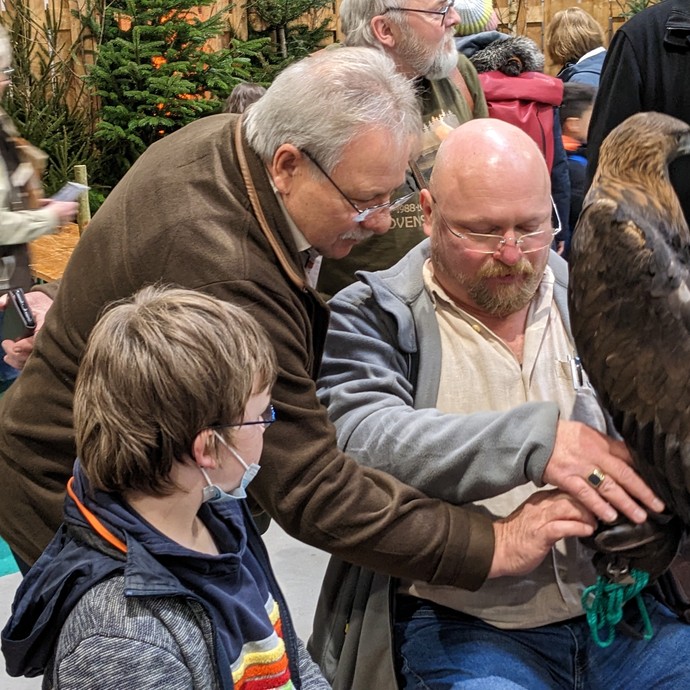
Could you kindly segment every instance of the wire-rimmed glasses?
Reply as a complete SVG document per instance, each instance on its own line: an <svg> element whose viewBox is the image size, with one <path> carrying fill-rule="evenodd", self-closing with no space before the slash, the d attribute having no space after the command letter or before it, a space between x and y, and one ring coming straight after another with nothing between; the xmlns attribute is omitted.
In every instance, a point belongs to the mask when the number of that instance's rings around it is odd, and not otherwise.
<svg viewBox="0 0 690 690"><path fill-rule="evenodd" d="M384 11L384 13L395 11L413 12L432 15L441 15L441 24L444 24L446 15L454 5L454 0L447 0L440 10L432 10L401 7L387 7Z"/></svg>
<svg viewBox="0 0 690 690"><path fill-rule="evenodd" d="M318 162L308 151L301 149L301 151L324 176L356 212L356 214L353 218L354 221L360 223L375 214L386 211L392 212L399 208L413 197L415 192L409 193L392 201L361 209L346 195Z"/></svg>
<svg viewBox="0 0 690 690"><path fill-rule="evenodd" d="M247 421L239 423L213 425L207 428L215 429L230 428L236 428L255 425L261 425L264 430L276 421L277 417L273 405L270 404L260 415L260 419L252 421Z"/></svg>
<svg viewBox="0 0 690 690"><path fill-rule="evenodd" d="M552 207L557 220L557 228L550 227L527 233L522 233L518 230L513 229L513 237L508 237L498 234L485 234L459 230L451 226L441 212L434 199L434 204L444 225L450 233L464 242L464 248L468 251L486 254L493 254L502 250L512 240L514 246L520 249L523 254L532 253L551 245L555 236L561 231L560 217L552 198L551 200Z"/></svg>

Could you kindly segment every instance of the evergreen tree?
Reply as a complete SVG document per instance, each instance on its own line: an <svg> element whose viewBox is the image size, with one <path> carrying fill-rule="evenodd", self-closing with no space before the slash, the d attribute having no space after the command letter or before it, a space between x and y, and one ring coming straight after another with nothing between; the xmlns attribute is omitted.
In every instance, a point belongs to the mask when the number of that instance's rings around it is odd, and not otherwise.
<svg viewBox="0 0 690 690"><path fill-rule="evenodd" d="M94 64L85 80L100 100L100 119L95 128L95 137L101 151L100 182L110 186L115 185L139 155L152 143L171 132L202 116L220 110L220 100L225 98L237 82L252 79L251 58L259 58L264 41L243 42L233 39L228 49L208 50L208 42L224 33L227 8L203 20L198 9L214 4L214 0L109 0L97 9L87 4L86 13L79 15L99 44Z"/></svg>
<svg viewBox="0 0 690 690"><path fill-rule="evenodd" d="M294 59L303 57L318 49L331 32L329 27L334 6L333 0L282 0L278 3L274 0L248 0L246 6L249 13L254 15L264 27L260 29L255 29L255 34L259 36L272 35L276 46L276 54L281 62L279 66L283 67ZM305 18L311 18L310 26L304 23ZM328 10L328 16L320 14L322 10Z"/></svg>

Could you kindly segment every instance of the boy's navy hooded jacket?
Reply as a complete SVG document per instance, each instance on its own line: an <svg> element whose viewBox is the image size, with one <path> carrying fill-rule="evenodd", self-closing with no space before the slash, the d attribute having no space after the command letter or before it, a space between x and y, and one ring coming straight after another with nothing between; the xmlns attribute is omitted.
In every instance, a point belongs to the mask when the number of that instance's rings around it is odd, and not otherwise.
<svg viewBox="0 0 690 690"><path fill-rule="evenodd" d="M66 500L64 522L55 537L20 585L13 606L12 616L2 633L2 648L10 675L36 676L50 671L60 633L71 611L91 588L113 577L123 576L125 598L182 600L205 614L214 625L199 626L209 631L208 650L215 663L217 688L233 688L229 657L234 659L247 641L260 640L273 631L262 607L258 612L248 604L258 595L252 577L259 583L259 595L272 596L278 606L293 687L300 688L298 641L285 604L270 566L265 548L243 501L227 501L203 505L200 513L221 547L221 556L207 556L190 551L166 538L142 519L115 495L90 490L77 460ZM230 615L218 615L221 609L244 609ZM206 586L215 579L222 580L222 587Z"/></svg>

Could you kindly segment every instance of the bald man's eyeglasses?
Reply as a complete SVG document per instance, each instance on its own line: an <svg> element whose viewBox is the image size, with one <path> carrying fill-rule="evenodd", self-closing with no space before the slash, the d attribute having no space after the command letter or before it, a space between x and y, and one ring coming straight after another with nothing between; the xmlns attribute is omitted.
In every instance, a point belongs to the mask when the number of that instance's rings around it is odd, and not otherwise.
<svg viewBox="0 0 690 690"><path fill-rule="evenodd" d="M465 249L476 253L493 254L500 251L512 241L515 247L520 249L523 254L532 253L551 245L555 236L561 231L561 226L559 214L552 198L551 200L552 208L558 227L551 227L527 233L522 233L518 230L512 229L512 237L505 237L505 233L489 234L475 233L452 227L446 220L440 210L436 201L432 200L441 220L449 232L454 236L462 240Z"/></svg>
<svg viewBox="0 0 690 690"><path fill-rule="evenodd" d="M382 14L384 14L393 11L397 11L412 12L433 15L441 15L441 24L444 24L446 15L454 5L454 0L449 0L438 10L431 10L400 7L387 7Z"/></svg>

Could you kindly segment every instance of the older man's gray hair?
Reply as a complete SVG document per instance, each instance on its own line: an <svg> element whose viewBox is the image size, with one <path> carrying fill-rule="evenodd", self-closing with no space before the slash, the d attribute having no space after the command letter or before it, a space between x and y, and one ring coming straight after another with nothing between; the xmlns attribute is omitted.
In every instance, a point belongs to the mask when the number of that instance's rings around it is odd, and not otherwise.
<svg viewBox="0 0 690 690"><path fill-rule="evenodd" d="M248 110L245 116L246 136L251 147L265 161L271 161L277 148L287 143L308 151L330 172L339 163L344 148L354 137L369 130L379 128L387 130L401 146L420 136L422 127L421 115L412 81L398 72L392 59L382 52L369 48L340 47L322 51L291 65L277 76L265 95Z"/></svg>
<svg viewBox="0 0 690 690"><path fill-rule="evenodd" d="M345 44L349 46L367 46L382 49L381 45L374 35L371 28L371 19L375 16L384 14L388 9L397 7L401 4L400 0L343 0L340 6L339 13L341 21L341 28L345 36ZM395 18L399 21L404 21L404 14L400 16Z"/></svg>

